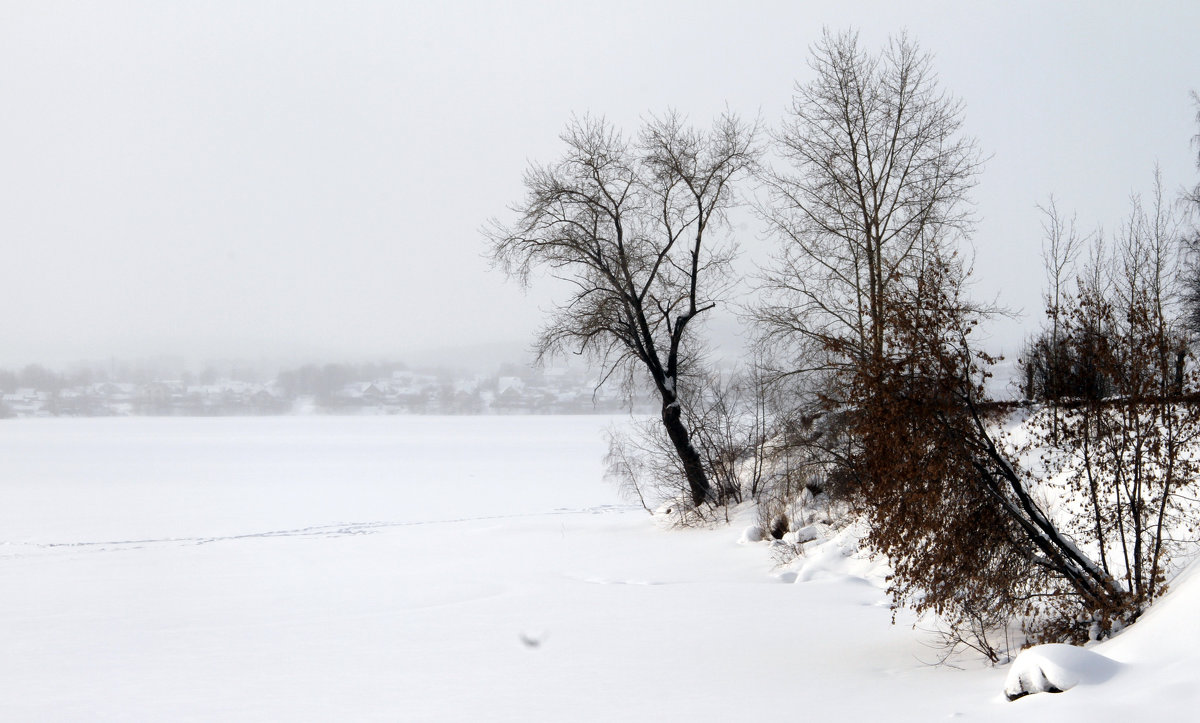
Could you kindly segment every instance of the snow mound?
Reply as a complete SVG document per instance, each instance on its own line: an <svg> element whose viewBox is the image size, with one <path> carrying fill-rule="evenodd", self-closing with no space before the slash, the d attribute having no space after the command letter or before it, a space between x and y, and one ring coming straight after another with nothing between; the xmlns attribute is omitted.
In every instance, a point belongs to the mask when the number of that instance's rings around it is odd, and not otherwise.
<svg viewBox="0 0 1200 723"><path fill-rule="evenodd" d="M751 525L743 531L738 541L739 544L758 543L764 539L764 534L762 528L757 525Z"/></svg>
<svg viewBox="0 0 1200 723"><path fill-rule="evenodd" d="M796 545L800 545L817 540L827 535L826 526L817 524L811 524L796 530L787 533L783 536L783 540L788 543Z"/></svg>
<svg viewBox="0 0 1200 723"><path fill-rule="evenodd" d="M1121 665L1115 661L1085 648L1063 644L1047 644L1030 648L1021 652L1013 663L1007 677L1004 690L1006 698L1011 701L1031 694L1044 692L1061 693L1081 684L1096 684L1104 682L1113 676Z"/></svg>
<svg viewBox="0 0 1200 723"><path fill-rule="evenodd" d="M1197 623L1197 613L1200 609L1200 558L1193 561L1171 581L1168 592L1154 603L1134 624L1098 646L1109 657L1127 663L1141 664L1152 661L1196 667L1196 650L1200 649L1200 627Z"/></svg>

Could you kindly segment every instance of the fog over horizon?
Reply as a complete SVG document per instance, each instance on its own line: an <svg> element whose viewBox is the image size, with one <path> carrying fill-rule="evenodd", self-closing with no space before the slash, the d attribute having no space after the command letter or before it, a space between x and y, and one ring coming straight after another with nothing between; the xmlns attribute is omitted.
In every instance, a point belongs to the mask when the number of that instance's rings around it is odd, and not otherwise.
<svg viewBox="0 0 1200 723"><path fill-rule="evenodd" d="M640 118L675 107L701 127L726 108L774 127L784 116L795 83L809 80L808 47L827 29L858 28L868 49L905 30L932 54L942 88L964 101L965 127L987 158L976 192L975 295L1025 313L1023 319L995 321L986 331L990 348L1014 356L1027 330L1040 322L1042 220L1036 206L1055 194L1060 211L1077 213L1081 230L1102 227L1110 239L1128 212L1130 193L1149 193L1156 162L1169 195L1197 181L1193 90L1200 91L1200 3L960 3L927 0L909 3L796 3L613 2L592 6L436 2L333 4L128 2L0 4L0 252L0 367L173 356L195 366L219 358L272 364L449 358L465 349L525 350L553 299L553 286L537 285L528 294L489 267L479 229L522 196L521 176L530 161L553 161L562 151L556 137L573 113L603 115L632 134ZM774 245L751 214L739 211L732 224L745 271L768 258ZM737 348L740 325L726 312L711 325L726 354Z"/></svg>

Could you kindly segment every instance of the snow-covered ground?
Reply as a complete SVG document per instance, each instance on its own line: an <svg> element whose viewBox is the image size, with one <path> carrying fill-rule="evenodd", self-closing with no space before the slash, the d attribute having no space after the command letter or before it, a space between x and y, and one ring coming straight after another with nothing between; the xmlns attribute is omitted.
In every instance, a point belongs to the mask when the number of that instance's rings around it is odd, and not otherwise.
<svg viewBox="0 0 1200 723"><path fill-rule="evenodd" d="M1034 695L1009 703L1002 697L1007 669L931 667L930 638L902 614L894 626L879 583L880 565L832 541L787 568L777 568L768 543L738 542L751 517L714 530L660 530L642 509L627 505L601 480L604 419L593 417L284 417L256 419L32 419L0 421L0 720L123 720L704 721L814 719L871 720L1175 720L1198 705L1200 585L1183 582L1142 623L1092 650L1116 662L1062 695Z"/></svg>

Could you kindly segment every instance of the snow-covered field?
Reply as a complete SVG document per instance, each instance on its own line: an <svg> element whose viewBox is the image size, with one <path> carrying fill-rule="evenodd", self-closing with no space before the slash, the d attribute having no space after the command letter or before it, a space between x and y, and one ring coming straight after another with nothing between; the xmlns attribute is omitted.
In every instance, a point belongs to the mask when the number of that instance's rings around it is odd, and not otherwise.
<svg viewBox="0 0 1200 723"><path fill-rule="evenodd" d="M245 419L33 419L0 421L0 720L361 720L516 721L943 720L1176 720L1199 705L1200 585L1183 583L1141 623L1093 650L1118 662L1098 666L1062 695L1034 695L1009 704L1002 695L1007 669L929 667L936 653L904 614L892 626L876 564L830 543L785 569L776 568L768 544L737 542L750 517L714 530L663 531L639 508L628 506L601 480L602 430L612 419L589 417L285 417Z"/></svg>

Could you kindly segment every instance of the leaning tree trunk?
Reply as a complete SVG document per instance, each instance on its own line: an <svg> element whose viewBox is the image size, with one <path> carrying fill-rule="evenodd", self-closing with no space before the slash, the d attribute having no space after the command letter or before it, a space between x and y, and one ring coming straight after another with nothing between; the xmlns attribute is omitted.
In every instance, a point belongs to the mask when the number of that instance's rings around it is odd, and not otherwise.
<svg viewBox="0 0 1200 723"><path fill-rule="evenodd" d="M701 457L691 442L688 431L682 420L682 410L678 401L673 395L664 394L663 399L662 418L663 424L681 462L693 505L698 506L702 504L708 499L710 487Z"/></svg>

